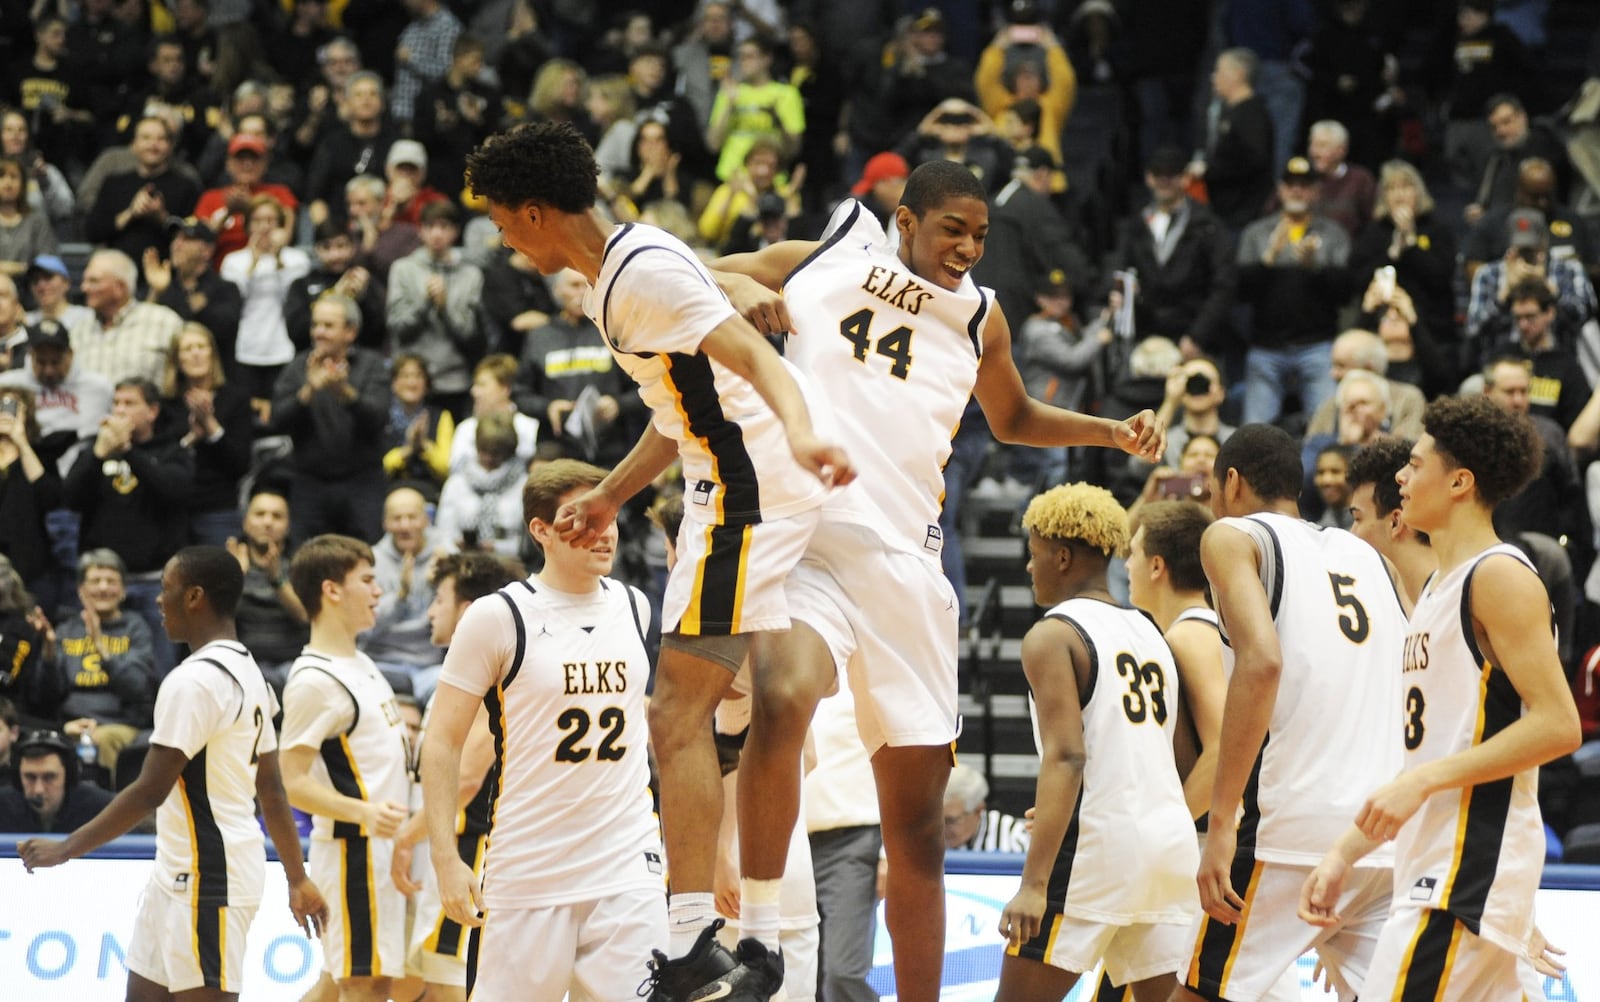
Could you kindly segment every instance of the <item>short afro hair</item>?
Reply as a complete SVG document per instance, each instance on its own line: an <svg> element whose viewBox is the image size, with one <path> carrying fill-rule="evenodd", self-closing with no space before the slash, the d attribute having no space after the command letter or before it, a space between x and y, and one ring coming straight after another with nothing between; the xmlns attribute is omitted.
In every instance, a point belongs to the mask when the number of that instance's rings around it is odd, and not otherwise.
<svg viewBox="0 0 1600 1002"><path fill-rule="evenodd" d="M564 123L542 121L520 126L490 137L466 158L466 179L474 196L515 209L534 202L574 215L589 211L599 198L598 169L590 144L573 126Z"/></svg>
<svg viewBox="0 0 1600 1002"><path fill-rule="evenodd" d="M1407 465L1414 443L1408 439L1391 436L1381 436L1359 450L1350 460L1346 473L1346 482L1352 491L1364 484L1373 484L1375 508L1378 515L1385 516L1398 509L1401 503L1396 475L1401 468Z"/></svg>
<svg viewBox="0 0 1600 1002"><path fill-rule="evenodd" d="M1219 485L1224 485L1228 469L1234 469L1264 503L1299 498L1303 481L1303 465L1299 443L1283 429L1267 424L1249 424L1235 430L1220 447L1214 466L1214 474Z"/></svg>
<svg viewBox="0 0 1600 1002"><path fill-rule="evenodd" d="M1130 537L1143 530L1142 550L1147 558L1160 556L1165 563L1173 588L1183 591L1198 591L1206 588L1207 580L1200 557L1200 541L1205 530L1213 520L1211 512L1202 504L1185 500L1163 500L1141 504L1130 520Z"/></svg>
<svg viewBox="0 0 1600 1002"><path fill-rule="evenodd" d="M179 550L172 559L175 575L183 587L201 587L212 611L219 616L232 617L236 614L244 587L244 575L236 558L224 547L197 545Z"/></svg>
<svg viewBox="0 0 1600 1002"><path fill-rule="evenodd" d="M1522 491L1542 469L1543 443L1531 420L1525 415L1515 415L1502 409L1483 395L1443 397L1430 403L1424 412L1423 423L1425 432L1433 437L1435 448L1450 467L1466 469L1474 475L1479 502L1491 508Z"/></svg>
<svg viewBox="0 0 1600 1002"><path fill-rule="evenodd" d="M1022 520L1022 527L1052 541L1081 544L1109 558L1125 553L1130 533L1127 513L1111 492L1100 486L1080 482L1054 487L1034 497L1028 505Z"/></svg>
<svg viewBox="0 0 1600 1002"><path fill-rule="evenodd" d="M929 211L954 198L971 198L987 202L987 194L981 181L964 165L948 160L936 160L920 164L910 172L900 203L908 208L914 216L920 219Z"/></svg>

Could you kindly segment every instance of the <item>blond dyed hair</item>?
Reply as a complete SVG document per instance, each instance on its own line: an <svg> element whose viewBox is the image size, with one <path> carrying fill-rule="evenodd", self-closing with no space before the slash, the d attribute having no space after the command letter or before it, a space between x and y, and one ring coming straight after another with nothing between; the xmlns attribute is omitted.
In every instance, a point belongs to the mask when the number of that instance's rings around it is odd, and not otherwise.
<svg viewBox="0 0 1600 1002"><path fill-rule="evenodd" d="M1126 553L1130 535L1128 513L1108 490L1099 486L1080 482L1055 487L1036 496L1029 503L1022 519L1022 527L1052 541L1081 543L1109 557Z"/></svg>

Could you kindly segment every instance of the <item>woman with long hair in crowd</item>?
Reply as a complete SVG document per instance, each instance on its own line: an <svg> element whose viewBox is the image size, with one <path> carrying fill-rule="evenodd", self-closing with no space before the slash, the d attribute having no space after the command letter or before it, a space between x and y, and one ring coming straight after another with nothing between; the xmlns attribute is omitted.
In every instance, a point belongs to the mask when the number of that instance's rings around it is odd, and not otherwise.
<svg viewBox="0 0 1600 1002"><path fill-rule="evenodd" d="M61 171L54 165L48 162L32 142L32 129L27 115L15 108L0 108L0 155L17 159L24 166L26 179L26 196L31 209L43 213L54 223L61 223L71 219L75 211L73 191Z"/></svg>
<svg viewBox="0 0 1600 1002"><path fill-rule="evenodd" d="M16 278L22 276L35 256L56 253L58 241L54 230L45 214L34 210L28 201L27 186L28 173L21 160L10 156L0 156L0 272Z"/></svg>
<svg viewBox="0 0 1600 1002"><path fill-rule="evenodd" d="M184 438L195 455L195 477L190 504L190 543L223 546L239 529L239 483L250 468L253 438L252 413L247 392L226 380L214 337L207 327L190 321L181 328L169 347L163 390L163 423Z"/></svg>

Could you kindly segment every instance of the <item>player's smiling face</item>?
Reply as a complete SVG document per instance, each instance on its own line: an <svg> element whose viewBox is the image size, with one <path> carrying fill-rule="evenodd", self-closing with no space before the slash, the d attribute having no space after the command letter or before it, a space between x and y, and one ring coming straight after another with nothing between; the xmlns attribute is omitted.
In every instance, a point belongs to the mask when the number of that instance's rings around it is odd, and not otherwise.
<svg viewBox="0 0 1600 1002"><path fill-rule="evenodd" d="M957 195L926 211L920 218L903 205L896 209L896 221L901 237L900 257L916 275L948 290L955 290L969 271L982 257L989 226L989 209L985 200Z"/></svg>

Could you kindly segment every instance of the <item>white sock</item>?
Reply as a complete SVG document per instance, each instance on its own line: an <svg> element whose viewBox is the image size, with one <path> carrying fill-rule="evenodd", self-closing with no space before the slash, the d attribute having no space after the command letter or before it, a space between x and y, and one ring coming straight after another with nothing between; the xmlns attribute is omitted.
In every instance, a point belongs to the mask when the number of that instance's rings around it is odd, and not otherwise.
<svg viewBox="0 0 1600 1002"><path fill-rule="evenodd" d="M671 957L678 958L689 953L702 931L706 929L716 917L714 895L709 892L672 894L669 900L669 949Z"/></svg>
<svg viewBox="0 0 1600 1002"><path fill-rule="evenodd" d="M760 880L742 879L740 905L740 936L757 940L774 953L779 950L780 918L780 879Z"/></svg>

